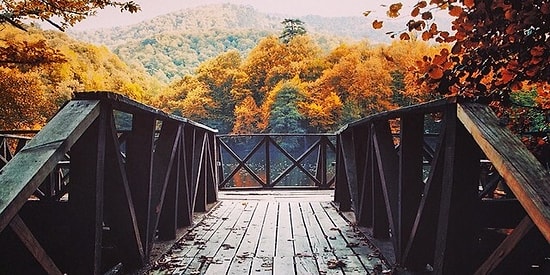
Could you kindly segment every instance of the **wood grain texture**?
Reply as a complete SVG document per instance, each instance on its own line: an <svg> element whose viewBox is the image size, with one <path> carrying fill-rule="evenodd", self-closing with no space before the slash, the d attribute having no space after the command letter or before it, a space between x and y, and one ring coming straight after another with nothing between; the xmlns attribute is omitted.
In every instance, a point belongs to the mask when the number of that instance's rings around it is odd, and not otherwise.
<svg viewBox="0 0 550 275"><path fill-rule="evenodd" d="M550 175L537 160L520 141L517 137L512 134L507 128L499 124L499 120L489 108L483 105L469 103L471 104L458 104L457 116L476 141L523 206L530 217L542 233L546 240L550 242Z"/></svg>

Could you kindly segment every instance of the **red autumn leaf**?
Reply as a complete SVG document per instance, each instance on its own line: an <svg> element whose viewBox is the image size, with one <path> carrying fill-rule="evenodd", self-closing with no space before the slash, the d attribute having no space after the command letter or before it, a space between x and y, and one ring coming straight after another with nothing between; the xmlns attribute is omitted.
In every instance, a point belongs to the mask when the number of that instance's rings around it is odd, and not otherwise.
<svg viewBox="0 0 550 275"><path fill-rule="evenodd" d="M458 55L459 54L462 52L462 44L460 43L455 43L455 44L452 48L451 50L452 54Z"/></svg>
<svg viewBox="0 0 550 275"><path fill-rule="evenodd" d="M437 55L437 53L434 57L433 62L433 64L438 65L442 65L447 61L447 57L442 55Z"/></svg>
<svg viewBox="0 0 550 275"><path fill-rule="evenodd" d="M464 0L463 4L468 8L473 8L475 5L475 1L473 0Z"/></svg>
<svg viewBox="0 0 550 275"><path fill-rule="evenodd" d="M422 13L422 19L426 20L430 20L433 19L433 16L431 12L426 12Z"/></svg>
<svg viewBox="0 0 550 275"><path fill-rule="evenodd" d="M430 30L429 30L431 34L436 34L438 31L437 25L436 23L432 23L430 26Z"/></svg>
<svg viewBox="0 0 550 275"><path fill-rule="evenodd" d="M428 70L428 73L429 77L435 80L441 79L442 78L444 74L443 69L436 65L431 65Z"/></svg>
<svg viewBox="0 0 550 275"><path fill-rule="evenodd" d="M510 82L516 75L517 74L513 72L506 69L503 69L501 72L501 79L504 85Z"/></svg>
<svg viewBox="0 0 550 275"><path fill-rule="evenodd" d="M427 7L427 2L425 1L420 1L414 6L419 8L423 8Z"/></svg>
<svg viewBox="0 0 550 275"><path fill-rule="evenodd" d="M430 32L426 31L425 30L422 34L422 39L425 41L427 41L433 37L433 36Z"/></svg>
<svg viewBox="0 0 550 275"><path fill-rule="evenodd" d="M535 66L531 66L525 70L525 74L530 77L534 77L535 76L539 73L540 69L540 66L534 65Z"/></svg>
<svg viewBox="0 0 550 275"><path fill-rule="evenodd" d="M399 2L397 3L391 4L388 11L387 10L387 15L392 18L398 17L400 15L399 12L403 5L403 4Z"/></svg>
<svg viewBox="0 0 550 275"><path fill-rule="evenodd" d="M530 53L533 57L538 57L543 55L545 50L544 47L540 46L533 46L535 47L531 48Z"/></svg>
<svg viewBox="0 0 550 275"><path fill-rule="evenodd" d="M419 7L416 7L412 10L411 15L413 17L414 17L418 16L420 11Z"/></svg>
<svg viewBox="0 0 550 275"><path fill-rule="evenodd" d="M410 35L407 33L403 33L400 35L400 39L403 40L410 40Z"/></svg>
<svg viewBox="0 0 550 275"><path fill-rule="evenodd" d="M372 24L374 29L379 29L383 27L383 21L374 20Z"/></svg>
<svg viewBox="0 0 550 275"><path fill-rule="evenodd" d="M451 6L449 9L449 14L452 16L458 17L459 16L462 14L463 10L461 7L457 6Z"/></svg>

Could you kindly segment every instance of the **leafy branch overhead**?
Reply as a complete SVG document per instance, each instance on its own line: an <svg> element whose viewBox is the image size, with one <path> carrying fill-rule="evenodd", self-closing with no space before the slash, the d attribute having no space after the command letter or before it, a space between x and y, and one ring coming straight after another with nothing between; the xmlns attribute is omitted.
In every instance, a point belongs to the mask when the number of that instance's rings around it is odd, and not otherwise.
<svg viewBox="0 0 550 275"><path fill-rule="evenodd" d="M503 0L487 1L477 0L433 0L429 1L419 1L410 12L411 19L407 24L407 29L399 33L391 33L403 40L411 39L413 33L426 41L431 40L441 43L451 43L451 50L444 49L437 55L418 61L416 68L419 83L442 94L459 95L475 99L485 99L506 102L511 91L519 90L526 85L537 88L540 98L544 99L550 96L550 1L546 0L509 1ZM446 11L452 18L452 30L440 30L435 22L434 13L441 10ZM400 2L389 6L387 14L390 18L399 16L402 6ZM382 28L383 21L374 20L373 28ZM549 102L541 102L544 108L550 106Z"/></svg>
<svg viewBox="0 0 550 275"><path fill-rule="evenodd" d="M24 1L16 0L2 0L0 3L0 23L7 23L24 30L23 21L29 19L38 19L49 23L58 29L63 30L68 26L72 26L86 18L95 14L98 9L103 9L107 7L113 7L120 8L121 12L126 11L132 13L138 12L140 9L139 5L132 1L126 1L122 2L107 0L83 1L79 0L67 1L43 0L28 0ZM57 23L52 20L53 16L61 21Z"/></svg>

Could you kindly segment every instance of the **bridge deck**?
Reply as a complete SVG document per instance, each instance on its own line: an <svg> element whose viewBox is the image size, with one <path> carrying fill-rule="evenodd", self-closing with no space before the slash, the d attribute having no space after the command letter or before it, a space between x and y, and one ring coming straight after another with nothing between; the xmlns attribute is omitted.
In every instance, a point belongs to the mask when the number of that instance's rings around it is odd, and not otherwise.
<svg viewBox="0 0 550 275"><path fill-rule="evenodd" d="M253 193L241 192L221 192L220 203L191 228L187 232L170 250L159 258L147 273L152 274L331 274L373 274L375 269L379 272L387 269L376 248L372 246L361 232L338 213L332 204L332 191L297 191L271 192L265 191Z"/></svg>

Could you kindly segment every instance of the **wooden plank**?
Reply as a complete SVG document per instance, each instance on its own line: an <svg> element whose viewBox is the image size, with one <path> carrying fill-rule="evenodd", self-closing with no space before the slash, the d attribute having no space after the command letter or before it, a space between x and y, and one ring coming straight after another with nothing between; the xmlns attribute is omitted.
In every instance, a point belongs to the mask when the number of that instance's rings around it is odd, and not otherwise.
<svg viewBox="0 0 550 275"><path fill-rule="evenodd" d="M222 202L214 209L202 220L187 230L187 233L178 241L177 245L161 258L160 262L167 263L164 265L157 266L151 271L155 272L157 271L162 274L170 273L173 274L183 274L196 257L199 252L216 231L228 218L237 204L234 202Z"/></svg>
<svg viewBox="0 0 550 275"><path fill-rule="evenodd" d="M333 268L329 268L329 261L337 260L335 255L333 249L328 241L325 237L316 218L315 214L309 203L300 203L302 214L303 219L306 226L308 236L315 259L316 259L320 274L344 274L344 273L341 267Z"/></svg>
<svg viewBox="0 0 550 275"><path fill-rule="evenodd" d="M423 178L423 155L424 133L424 114L415 114L401 117L401 126L399 152L399 171L397 220L399 229L398 236L398 253L403 254L409 240L421 199L424 187ZM400 264L403 264L403 255L399 256Z"/></svg>
<svg viewBox="0 0 550 275"><path fill-rule="evenodd" d="M221 245L213 257L213 261L208 267L206 274L226 274L231 265L235 260L238 249L244 237L257 206L257 202L249 201L251 202L242 202L241 204L245 209L237 207L234 211L241 211L241 214L231 228L228 228L227 236L223 239L223 234L215 237L221 240Z"/></svg>
<svg viewBox="0 0 550 275"><path fill-rule="evenodd" d="M265 217L268 205L267 201L258 201L254 210L253 215L249 222L247 229L236 251L236 259L232 262L227 274L246 274L250 272L253 263L252 259L255 255L257 249L260 236L260 231L262 227Z"/></svg>
<svg viewBox="0 0 550 275"><path fill-rule="evenodd" d="M290 206L290 212L292 229L293 233L294 247L294 255L297 257L313 257L313 253L309 242L307 233L306 229L302 215L299 202L291 202L289 206Z"/></svg>
<svg viewBox="0 0 550 275"><path fill-rule="evenodd" d="M65 105L50 121L11 161L0 170L0 181L3 185L0 189L0 231L4 229L29 197L62 159L68 150L99 115L100 111L99 101L93 100L74 100Z"/></svg>
<svg viewBox="0 0 550 275"><path fill-rule="evenodd" d="M10 223L10 227L23 243L42 267L46 273L51 274L56 274L60 275L63 274L56 265L38 241L34 236L30 230L19 216L20 215L15 215Z"/></svg>
<svg viewBox="0 0 550 275"><path fill-rule="evenodd" d="M204 244L197 252L193 260L185 272L205 272L210 265L214 263L222 264L224 259L217 259L216 256L217 252L224 247L225 241L226 239L234 229L235 225L246 207L246 205L237 202L235 206L229 214L226 219L223 219L222 223L212 235L207 239L203 239ZM235 250L235 247L227 247L230 249Z"/></svg>
<svg viewBox="0 0 550 275"><path fill-rule="evenodd" d="M70 225L72 232L79 232L71 236L72 254L72 264L68 273L81 274L101 274L104 210L104 189L106 144L107 112L103 109L99 117L78 140L71 148L71 161L70 165L71 181L68 204L71 210L72 218Z"/></svg>
<svg viewBox="0 0 550 275"><path fill-rule="evenodd" d="M381 256L377 248L373 246L367 238L354 226L344 219L330 203L326 202L322 202L321 204L334 224L336 229L337 229L345 240L348 246L359 259L365 268L366 272L370 273L374 273L375 268L378 266L382 266L384 271L390 268L381 261L380 255Z"/></svg>
<svg viewBox="0 0 550 275"><path fill-rule="evenodd" d="M294 258L295 264L295 270L297 275L304 274L320 274L318 269L316 260L312 257L298 256Z"/></svg>
<svg viewBox="0 0 550 275"><path fill-rule="evenodd" d="M277 231L277 220L278 204L275 202L269 202L268 208L266 212L265 217L261 231L261 237L260 237L256 253L256 257L275 257L275 252Z"/></svg>
<svg viewBox="0 0 550 275"><path fill-rule="evenodd" d="M254 257L253 260L251 271L252 274L259 275L269 275L273 274L273 257Z"/></svg>
<svg viewBox="0 0 550 275"><path fill-rule="evenodd" d="M144 250L146 259L148 259L152 245L152 232L148 232L151 229L149 215L151 208L151 194L153 169L153 154L154 138L156 126L156 120L153 114L133 114L132 129L127 138L126 147L126 163L127 171L131 171L127 176L130 184L131 192L142 243Z"/></svg>
<svg viewBox="0 0 550 275"><path fill-rule="evenodd" d="M479 267L475 273L475 275L479 275L490 274L510 253L523 238L531 231L534 226L533 222L529 216L526 216L506 239L500 244L483 264Z"/></svg>
<svg viewBox="0 0 550 275"><path fill-rule="evenodd" d="M214 133L213 135L211 132L206 132L207 140L207 155L206 153L207 158L206 173L207 177L206 180L207 184L206 193L207 198L206 199L208 204L216 202L218 198L218 192L216 174L216 162L215 164L216 155L215 150L216 150Z"/></svg>
<svg viewBox="0 0 550 275"><path fill-rule="evenodd" d="M296 274L295 269L295 265L294 260L292 256L277 256L273 258L273 274Z"/></svg>
<svg viewBox="0 0 550 275"><path fill-rule="evenodd" d="M310 205L314 212L322 232L326 237L335 256L335 260L339 261L346 265L341 268L345 274L361 273L365 271L365 267L359 258L345 239L342 234L339 228L334 224L332 220L328 215L323 206L321 206L320 202L311 202Z"/></svg>
<svg viewBox="0 0 550 275"><path fill-rule="evenodd" d="M277 234L275 256L280 257L288 257L292 258L295 254L294 249L294 241L292 229L291 224L291 218L289 206L289 202L280 202L278 212Z"/></svg>
<svg viewBox="0 0 550 275"><path fill-rule="evenodd" d="M459 104L457 110L457 116L476 141L515 195L546 239L550 243L550 175L520 141L505 127L499 125L498 119L488 107L478 104Z"/></svg>

